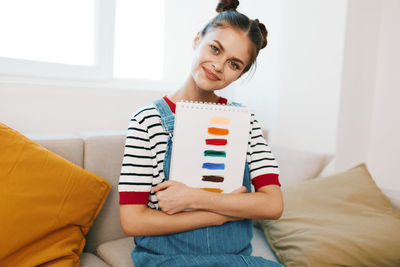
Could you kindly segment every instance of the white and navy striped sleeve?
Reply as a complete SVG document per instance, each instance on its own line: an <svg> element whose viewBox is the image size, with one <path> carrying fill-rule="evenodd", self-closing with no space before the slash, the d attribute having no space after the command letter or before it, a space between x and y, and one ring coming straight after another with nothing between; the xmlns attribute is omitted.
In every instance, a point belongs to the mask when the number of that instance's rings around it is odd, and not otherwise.
<svg viewBox="0 0 400 267"><path fill-rule="evenodd" d="M256 119L254 114L251 114L251 124L247 155L247 159L250 169L250 177L256 191L260 188L267 185L275 184L280 186L279 179L279 170L277 162L274 157L267 143L262 134L262 130L260 124Z"/></svg>
<svg viewBox="0 0 400 267"><path fill-rule="evenodd" d="M153 174L153 158L151 154L148 129L145 128L141 122L140 115L143 110L133 115L130 120L127 132L123 159L118 187L120 200L119 201L120 205L125 204L148 204L150 192L152 188Z"/></svg>

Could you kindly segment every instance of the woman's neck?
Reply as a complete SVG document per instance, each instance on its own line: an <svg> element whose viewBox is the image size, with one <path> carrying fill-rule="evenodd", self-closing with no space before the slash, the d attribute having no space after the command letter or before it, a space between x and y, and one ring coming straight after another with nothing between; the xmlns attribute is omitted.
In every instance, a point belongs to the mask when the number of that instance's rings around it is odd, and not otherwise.
<svg viewBox="0 0 400 267"><path fill-rule="evenodd" d="M219 98L214 92L215 91L207 91L203 90L197 86L193 79L191 75L190 75L181 88L174 92L169 95L168 96L168 97L171 101L175 103L182 100L190 101L213 102L218 102Z"/></svg>

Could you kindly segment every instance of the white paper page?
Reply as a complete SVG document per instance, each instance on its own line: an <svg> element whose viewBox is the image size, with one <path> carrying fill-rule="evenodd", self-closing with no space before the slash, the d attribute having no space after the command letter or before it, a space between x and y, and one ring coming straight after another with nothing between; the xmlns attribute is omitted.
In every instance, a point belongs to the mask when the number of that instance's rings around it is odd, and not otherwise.
<svg viewBox="0 0 400 267"><path fill-rule="evenodd" d="M222 190L222 193L229 193L243 185L243 177L250 130L250 111L244 107L198 103L178 102L176 106L175 125L172 152L170 175L170 179L182 182L191 187Z"/></svg>

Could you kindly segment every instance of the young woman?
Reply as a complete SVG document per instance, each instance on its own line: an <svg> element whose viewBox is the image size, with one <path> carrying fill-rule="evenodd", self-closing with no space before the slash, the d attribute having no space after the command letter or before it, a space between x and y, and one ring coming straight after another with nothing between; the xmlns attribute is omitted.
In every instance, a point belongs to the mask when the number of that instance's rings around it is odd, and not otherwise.
<svg viewBox="0 0 400 267"><path fill-rule="evenodd" d="M252 67L260 50L267 45L267 32L264 25L236 11L238 5L237 1L221 1L216 9L220 14L210 21L201 32L196 35L193 42L194 56L190 75L177 91L160 99L136 112L129 123L124 156L119 184L121 225L127 235L134 236L136 246L131 255L135 266L160 266L166 264L174 266L282 266L262 258L251 256L252 219L276 219L280 217L283 209L283 202L278 177L279 173L277 164L262 134L259 124L252 113L251 140L248 145L247 158L243 186L229 194L222 194L189 187L181 183L169 180L169 169L174 121L175 103L181 100L189 100L227 104L227 99L218 96L215 92L224 88L238 79ZM254 184L255 192L250 193L251 187L250 183ZM185 209L194 209L191 211L182 211Z"/></svg>

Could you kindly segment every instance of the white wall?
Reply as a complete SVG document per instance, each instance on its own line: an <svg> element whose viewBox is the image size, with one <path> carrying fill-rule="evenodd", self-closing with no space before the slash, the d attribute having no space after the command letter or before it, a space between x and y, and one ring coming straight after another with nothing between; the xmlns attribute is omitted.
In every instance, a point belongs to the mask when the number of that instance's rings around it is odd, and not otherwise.
<svg viewBox="0 0 400 267"><path fill-rule="evenodd" d="M361 162L368 162L369 157L373 110L375 90L376 70L377 72L378 43L381 13L381 0L352 0L348 2L347 19L345 37L345 48L343 56L343 73L340 96L339 117L337 134L336 161L336 170L341 171L352 167Z"/></svg>
<svg viewBox="0 0 400 267"><path fill-rule="evenodd" d="M376 86L374 98L374 106L372 120L372 129L370 137L370 150L368 164L372 174L379 186L395 190L400 190L400 181L398 171L398 167L400 164L400 107L399 103L400 97L400 32L399 28L400 22L400 1L396 0L383 0L382 5L381 19L378 43L379 48L378 52L376 78Z"/></svg>
<svg viewBox="0 0 400 267"><path fill-rule="evenodd" d="M326 153L335 153L339 98L343 57L344 32L345 28L347 1L343 0L328 1L312 0L297 1L293 0L282 1L282 22L280 48L279 91L276 123L271 134L271 142L299 149Z"/></svg>
<svg viewBox="0 0 400 267"><path fill-rule="evenodd" d="M0 82L0 122L5 124L24 134L59 133L69 133L78 134L82 132L111 130L112 131L122 131L127 130L130 117L135 110L144 105L163 95L164 92L138 90L84 87L80 86L24 83L4 82Z"/></svg>
<svg viewBox="0 0 400 267"><path fill-rule="evenodd" d="M279 74L281 37L282 9L282 5L280 1L271 1L259 0L257 1L241 1L239 10L252 19L257 19L265 25L268 31L267 46L259 52L256 69L251 71L236 82L232 86L234 100L242 103L250 107L263 127L273 130L276 122L278 102L279 84Z"/></svg>
<svg viewBox="0 0 400 267"><path fill-rule="evenodd" d="M359 0L350 0L349 4L343 70L343 76L340 102L338 132L337 131L336 171L341 171L351 167L361 162L366 162L369 170L378 186L394 190L400 190L400 183L396 169L400 162L400 143L396 141L400 135L400 108L398 104L400 83L399 71L400 67L400 53L398 49L400 45L400 33L398 27L400 23L400 2L395 0L371 0L367 1Z"/></svg>

